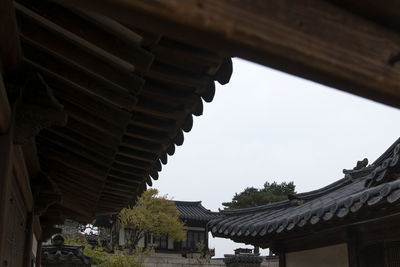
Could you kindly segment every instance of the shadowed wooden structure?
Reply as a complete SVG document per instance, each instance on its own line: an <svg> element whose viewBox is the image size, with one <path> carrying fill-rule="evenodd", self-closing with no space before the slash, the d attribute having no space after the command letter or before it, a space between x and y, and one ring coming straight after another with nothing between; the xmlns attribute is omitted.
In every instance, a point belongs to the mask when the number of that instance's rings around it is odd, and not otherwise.
<svg viewBox="0 0 400 267"><path fill-rule="evenodd" d="M390 1L377 2L371 1L303 1L253 1L249 3L233 0L189 0L185 1L165 0L134 1L128 0L57 0L51 1L5 0L0 3L0 211L0 263L9 266L32 266L34 261L40 263L41 242L57 231L53 226L67 218L83 222L89 221L97 215L111 214L130 203L158 177L163 165L184 140L184 133L191 130L194 116L202 115L204 102L212 101L215 91L215 81L224 84L228 82L232 73L232 55L241 57L396 107L400 107L399 72L400 38L398 30L400 10L397 3Z"/></svg>

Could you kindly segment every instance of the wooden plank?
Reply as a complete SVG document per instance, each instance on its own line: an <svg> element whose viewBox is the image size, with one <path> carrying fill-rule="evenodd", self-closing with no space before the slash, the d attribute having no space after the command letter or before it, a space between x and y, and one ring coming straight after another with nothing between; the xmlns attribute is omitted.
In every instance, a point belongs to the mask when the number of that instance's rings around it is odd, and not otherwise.
<svg viewBox="0 0 400 267"><path fill-rule="evenodd" d="M81 1L77 0L56 0L61 2L87 9L106 15L128 25L150 28L184 42L191 43L229 55L238 56L299 76L396 107L400 107L400 68L397 60L400 49L400 35L332 4L326 1L312 0L306 1L276 0L255 0L250 3L233 0L204 0L200 2L196 0L181 1L167 0L134 1L124 0Z"/></svg>
<svg viewBox="0 0 400 267"><path fill-rule="evenodd" d="M15 16L15 12L12 0L2 0L0 3L0 58L3 62L4 68L8 70L14 70L19 67L22 55L18 32L18 29ZM0 106L2 104L0 101Z"/></svg>

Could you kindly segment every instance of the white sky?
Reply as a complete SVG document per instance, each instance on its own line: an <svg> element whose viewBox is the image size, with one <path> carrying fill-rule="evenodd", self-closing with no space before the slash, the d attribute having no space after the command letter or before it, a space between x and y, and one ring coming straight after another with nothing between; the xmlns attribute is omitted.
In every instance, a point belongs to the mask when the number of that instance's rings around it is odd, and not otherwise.
<svg viewBox="0 0 400 267"><path fill-rule="evenodd" d="M310 191L324 186L343 177L342 170L353 168L357 161L367 157L371 163L387 149L400 135L400 110L386 106L252 63L236 58L233 63L234 70L230 83L224 86L217 86L216 95L212 103L204 105L204 115L194 118L193 130L185 135L184 146L178 147L174 155L168 158L168 164L163 167L159 180L154 182L154 187L158 189L162 195L166 194L176 200L201 201L206 208L216 211L222 207L221 203L231 200L234 194L249 186L261 188L266 181L294 181L298 192ZM224 239L210 239L210 248L216 248L216 256L221 257L237 248L246 246Z"/></svg>

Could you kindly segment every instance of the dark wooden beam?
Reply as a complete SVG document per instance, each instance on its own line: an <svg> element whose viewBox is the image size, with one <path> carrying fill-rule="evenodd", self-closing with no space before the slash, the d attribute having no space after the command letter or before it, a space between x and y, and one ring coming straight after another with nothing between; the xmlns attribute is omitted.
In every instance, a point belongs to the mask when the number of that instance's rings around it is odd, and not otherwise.
<svg viewBox="0 0 400 267"><path fill-rule="evenodd" d="M84 45L81 45L68 37L58 33L58 30L52 30L42 24L36 24L36 21L31 19L23 14L17 13L18 22L21 34L25 39L30 40L44 47L58 55L62 55L74 64L86 69L95 74L113 82L123 88L128 88L131 93L135 94L140 91L144 83L144 79L133 73L133 71L128 71L123 68L116 67L114 63L104 58L102 53L97 54Z"/></svg>
<svg viewBox="0 0 400 267"><path fill-rule="evenodd" d="M118 164L135 168L146 170L151 166L152 162L152 161L143 160L137 159L133 159L120 154L120 155L117 154L114 159L114 162Z"/></svg>
<svg viewBox="0 0 400 267"><path fill-rule="evenodd" d="M223 59L221 56L213 52L197 48L192 45L184 44L184 43L175 41L164 36L156 46L152 49L152 53L156 56L157 61L168 65L172 65L182 69L188 70L195 73L200 73L205 74L214 75L219 68Z"/></svg>
<svg viewBox="0 0 400 267"><path fill-rule="evenodd" d="M137 159L148 162L153 163L156 159L157 161L158 155L154 153L152 153L142 151L138 151L134 149L126 148L128 147L124 147L120 146L117 155L122 155L133 159Z"/></svg>
<svg viewBox="0 0 400 267"><path fill-rule="evenodd" d="M160 132L144 129L140 127L130 124L127 127L127 129L125 134L128 136L144 140L161 144L166 144L169 140L169 134L164 132Z"/></svg>
<svg viewBox="0 0 400 267"><path fill-rule="evenodd" d="M148 129L149 129L162 132L171 132L176 131L177 125L176 121L171 119L160 118L149 115L144 112L135 112L134 116L132 117L131 124Z"/></svg>
<svg viewBox="0 0 400 267"><path fill-rule="evenodd" d="M146 71L150 66L154 57L150 52L141 47L142 37L128 28L109 18L99 14L76 9L69 9L47 1L26 3L25 6L35 11L39 15L45 18L59 26L112 54L133 64L137 70Z"/></svg>
<svg viewBox="0 0 400 267"><path fill-rule="evenodd" d="M108 133L107 134L103 132L98 130L98 128L87 124L84 119L80 118L76 119L72 116L68 116L67 128L76 134L81 135L92 140L95 144L99 143L110 151L111 150L116 150L119 144L119 140L120 136L115 136Z"/></svg>
<svg viewBox="0 0 400 267"><path fill-rule="evenodd" d="M103 145L104 142L96 142L96 140L91 139L73 131L67 127L51 127L42 132L42 134L46 131L56 134L56 135L61 137L66 140L68 140L77 144L77 145L84 146L86 149L98 154L106 158L108 158L112 159L114 156L116 149L117 148L109 148Z"/></svg>
<svg viewBox="0 0 400 267"><path fill-rule="evenodd" d="M180 87L173 87L158 83L153 82L150 80L148 80L145 85L141 94L149 98L158 99L156 100L166 104L177 106L182 105L189 107L197 105L198 100L199 96L190 88Z"/></svg>
<svg viewBox="0 0 400 267"><path fill-rule="evenodd" d="M147 152L152 153L160 154L164 149L162 144L146 141L139 138L133 138L126 135L122 137L121 144L123 146Z"/></svg>
<svg viewBox="0 0 400 267"><path fill-rule="evenodd" d="M143 95L140 100L134 108L134 111L145 113L145 114L161 118L168 119L172 119L178 121L183 121L188 112L184 110L170 107L170 106L157 102L150 98L145 98Z"/></svg>
<svg viewBox="0 0 400 267"><path fill-rule="evenodd" d="M8 70L14 70L19 67L22 55L20 43L19 39L18 28L16 20L14 7L13 5L13 1L9 0L4 0L0 2L0 58L3 62L3 67ZM2 104L0 101L0 106Z"/></svg>
<svg viewBox="0 0 400 267"><path fill-rule="evenodd" d="M123 135L124 131L124 125L116 126L107 121L100 117L96 116L96 114L87 112L78 106L64 99L59 98L60 101L64 106L69 118L71 117L80 122L87 125L86 127L91 127L95 129L101 133L105 138L110 137L113 139L117 140ZM69 125L67 122L67 126Z"/></svg>
<svg viewBox="0 0 400 267"><path fill-rule="evenodd" d="M114 105L130 111L135 104L137 100L129 91L129 89L123 88L112 81L108 80L101 76L83 67L64 57L53 52L33 41L22 37L22 43L26 59L25 63L36 69L36 70L61 82L67 86L86 88L84 89L96 96L100 97L106 101Z"/></svg>
<svg viewBox="0 0 400 267"><path fill-rule="evenodd" d="M41 146L38 152L41 158L41 164L47 164L51 162L56 162L68 168L79 171L83 174L98 180L99 181L103 181L108 167L106 167L99 165L68 150L63 147L58 146L54 145L50 145L46 144L46 146ZM38 145L42 140L38 140Z"/></svg>
<svg viewBox="0 0 400 267"><path fill-rule="evenodd" d="M142 176L145 174L132 174L134 173L129 174L122 172L121 172L117 170L111 169L108 174L109 176L114 177L121 180L134 183L139 183L143 180Z"/></svg>
<svg viewBox="0 0 400 267"><path fill-rule="evenodd" d="M114 67L120 70L128 73L132 73L135 69L134 65L102 49L94 44L79 36L71 32L47 19L41 16L35 12L16 2L13 3L18 13L32 21L34 23L39 25L50 32L52 32L64 39L72 43L91 54Z"/></svg>
<svg viewBox="0 0 400 267"><path fill-rule="evenodd" d="M257 0L250 3L232 0L204 0L200 2L196 0L181 1L165 0L137 1L117 0L88 1L70 0L56 0L60 2L101 13L126 24L151 29L181 41L191 43L232 56L238 56L299 76L358 95L400 108L400 69L397 61L400 50L400 35L325 1L314 0L304 1L291 1Z"/></svg>
<svg viewBox="0 0 400 267"><path fill-rule="evenodd" d="M58 145L56 146L64 147L68 148L68 150L84 158L86 158L102 166L107 166L112 163L113 158L107 157L95 151L94 152L89 148L85 145L75 143L63 137L48 131L44 131L40 133L40 138L45 140L49 144Z"/></svg>

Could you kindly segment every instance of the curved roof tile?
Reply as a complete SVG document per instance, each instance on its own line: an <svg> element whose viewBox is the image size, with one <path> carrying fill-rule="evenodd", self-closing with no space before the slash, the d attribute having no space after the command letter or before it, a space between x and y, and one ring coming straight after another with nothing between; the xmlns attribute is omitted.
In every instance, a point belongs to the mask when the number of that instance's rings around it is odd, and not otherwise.
<svg viewBox="0 0 400 267"><path fill-rule="evenodd" d="M308 225L315 225L339 218L345 218L351 214L357 213L363 208L383 204L393 203L400 200L400 182L399 178L400 170L399 158L400 152L400 138L390 148L371 165L345 172L345 177L323 188L293 196L288 200L257 207L225 211L220 211L221 216L209 222L209 228L214 236L226 237L236 239L250 236L254 237L281 233L295 230ZM302 201L294 203L293 199Z"/></svg>

